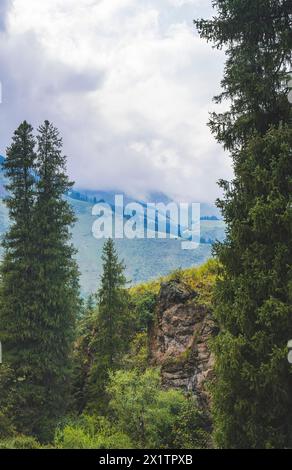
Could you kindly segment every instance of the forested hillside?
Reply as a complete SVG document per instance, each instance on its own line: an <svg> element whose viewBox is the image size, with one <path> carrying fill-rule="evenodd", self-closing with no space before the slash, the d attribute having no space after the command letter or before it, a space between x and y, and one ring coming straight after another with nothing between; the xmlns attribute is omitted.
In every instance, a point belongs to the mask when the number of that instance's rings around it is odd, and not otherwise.
<svg viewBox="0 0 292 470"><path fill-rule="evenodd" d="M24 435L19 430L18 417L9 419L9 410L3 411L0 430L0 448L109 448L203 448L212 447L212 427L208 387L213 379L212 370L213 364L210 352L210 342L216 333L215 327L211 325L207 334L206 326L212 316L212 291L217 269L216 263L212 261L202 267L176 271L167 277L127 289L123 265L119 260L112 241L108 240L103 249L103 273L101 286L96 296L90 297L81 309L77 323L72 364L70 405L65 415L60 413L52 438L43 440L38 431ZM166 313L175 326L173 332L176 339L169 355L161 361L153 358L159 352L154 343L154 338L161 322L160 317ZM188 380L176 381L174 366L187 373ZM181 337L181 331L176 328L177 322L184 322L186 315L191 320ZM208 351L209 363L208 368L202 354L202 346ZM200 381L195 382L192 377L201 375ZM167 341L167 332L163 340ZM167 374L168 382L164 381Z"/></svg>
<svg viewBox="0 0 292 470"><path fill-rule="evenodd" d="M212 314L211 299L217 264L211 262L200 270L176 271L167 278L130 288L125 274L126 268L111 238L103 243L101 260L102 276L96 279L97 292L82 301L79 292L79 273L75 258L76 252L71 242L73 225L76 221L72 206L64 196L72 186L66 174L66 159L62 153L62 141L56 128L47 120L38 128L36 136L31 125L24 121L15 132L3 163L7 194L5 201L9 217L9 225L3 241L3 259L1 267L0 314L0 333L3 355L3 363L0 369L0 447L5 448L31 448L46 447L69 448L167 448L208 447L212 445L211 433L212 427L206 378L202 372L204 360L201 354L202 343L208 352L209 369L212 373L212 360L208 342L212 336L212 327L208 336L202 333ZM155 336L161 326L160 317L166 312L174 319L173 335L177 340L167 361L183 365L190 371L188 381L165 383L166 367L156 359ZM182 338L175 324L181 320L187 327Z"/></svg>
<svg viewBox="0 0 292 470"><path fill-rule="evenodd" d="M292 376L291 359L292 325L292 107L291 94L292 0L213 0L214 16L194 21L200 37L227 53L221 94L215 98L216 104L228 103L210 116L209 128L233 160L234 178L230 181L220 180L222 194L216 203L223 216L223 222L209 214L201 219L203 229L199 249L192 251L181 249L181 240L116 240L112 237L96 241L92 235L91 202L76 195L67 173L67 163L59 130L47 119L35 130L25 119L14 132L3 165L0 187L5 202L0 201L0 229L3 233L0 273L0 449L213 449L292 449Z"/></svg>

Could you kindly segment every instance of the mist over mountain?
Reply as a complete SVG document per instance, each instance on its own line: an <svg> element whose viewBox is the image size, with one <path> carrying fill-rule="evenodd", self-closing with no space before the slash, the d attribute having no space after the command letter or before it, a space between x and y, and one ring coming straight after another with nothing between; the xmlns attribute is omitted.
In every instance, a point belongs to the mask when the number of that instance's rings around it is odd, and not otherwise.
<svg viewBox="0 0 292 470"><path fill-rule="evenodd" d="M182 250L180 239L149 239L145 238L131 240L124 238L115 241L120 257L124 259L127 265L126 272L127 279L133 284L146 281L153 278L166 275L179 267L184 268L200 264L210 258L212 250L212 244L217 240L223 240L225 235L225 227L218 209L212 204L201 204L201 235L200 246L194 250ZM78 220L72 230L72 240L78 251L77 259L81 276L81 289L84 296L96 291L102 270L101 255L104 239L99 239L94 238L92 230L96 217L91 212L96 203L101 202L109 205L114 213L114 207L115 195L121 193L117 191L90 191L83 188L74 187L66 197L72 206ZM5 185L5 179L2 168L4 157L0 155L0 236L2 236L9 226L8 212L3 200L6 194ZM147 202L162 203L166 204L172 201L165 195L158 192L151 195L148 201L135 201L128 195L123 193L125 205L131 202L138 202L145 206ZM168 217L167 224L167 232L171 231L172 222Z"/></svg>

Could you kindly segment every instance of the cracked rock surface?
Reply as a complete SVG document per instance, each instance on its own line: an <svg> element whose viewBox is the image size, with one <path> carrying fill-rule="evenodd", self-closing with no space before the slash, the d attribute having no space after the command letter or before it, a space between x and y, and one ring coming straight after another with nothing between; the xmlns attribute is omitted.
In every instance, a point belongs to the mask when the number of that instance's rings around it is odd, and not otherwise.
<svg viewBox="0 0 292 470"><path fill-rule="evenodd" d="M151 364L161 367L162 384L166 388L179 388L194 393L197 397L200 404L208 407L209 397L206 385L213 376L213 369L214 361L210 350L209 341L215 333L215 327L212 318L212 313L199 299L199 292L192 290L182 282L177 280L172 280L168 282L162 283L156 307L155 321L149 333L150 357Z"/></svg>

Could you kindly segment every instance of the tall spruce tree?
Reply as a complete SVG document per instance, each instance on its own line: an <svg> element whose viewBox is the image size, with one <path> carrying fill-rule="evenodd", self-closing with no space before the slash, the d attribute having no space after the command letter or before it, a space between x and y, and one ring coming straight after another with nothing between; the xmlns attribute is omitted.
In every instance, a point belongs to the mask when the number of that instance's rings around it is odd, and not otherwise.
<svg viewBox="0 0 292 470"><path fill-rule="evenodd" d="M235 174L233 182L220 181L221 186L225 191L225 198L217 203L223 212L227 227L226 242L217 245L215 251L222 265L222 269L216 289L216 315L221 331L215 342L216 368L217 380L213 390L213 406L216 442L219 447L232 448L273 448L292 447L292 369L287 362L287 342L292 336L292 152L291 107L287 97L287 72L291 65L292 29L292 0L218 0L213 2L218 14L213 19L196 21L200 35L226 51L227 57L223 82L223 94L215 99L219 102L226 98L232 103L228 112L211 115L210 126L217 138L232 155Z"/></svg>
<svg viewBox="0 0 292 470"><path fill-rule="evenodd" d="M34 275L34 259L35 253L33 241L33 215L35 191L35 182L33 174L35 167L35 142L31 125L24 121L14 133L11 146L7 150L7 156L3 164L5 176L8 180L7 188L9 195L5 201L9 211L10 221L10 227L3 240L4 255L1 267L0 300L0 339L3 349L4 366L0 367L1 395L0 408L7 413L16 429L21 432L30 432L36 420L36 410L34 405L38 400L38 393L36 383L36 370L39 360L37 352L40 342L31 282ZM5 378L5 371L9 372Z"/></svg>
<svg viewBox="0 0 292 470"><path fill-rule="evenodd" d="M120 262L113 241L110 237L104 244L102 257L103 263L103 273L101 279L101 285L98 292L98 309L93 340L91 346L91 350L94 356L93 364L90 371L88 383L88 407L92 409L96 409L100 411L105 404L106 398L105 387L108 379L109 371L117 369L121 363L122 357L128 344L128 340L130 333L130 322L128 306L128 293L126 289L126 278L124 274L125 268L123 262Z"/></svg>
<svg viewBox="0 0 292 470"><path fill-rule="evenodd" d="M74 322L79 304L78 276L76 263L73 257L75 251L70 244L70 227L75 220L72 210L63 196L71 186L65 171L66 158L61 155L62 144L57 130L47 121L39 129L37 157L34 151L35 143L32 133L32 127L24 121L15 133L4 164L5 174L9 181L7 204L11 221L11 226L4 239L4 260L1 268L0 315L0 340L2 341L7 374L0 374L0 381L6 384L7 396L1 396L1 407L11 419L15 429L19 432L36 436L43 440L51 439L57 420L65 413L68 402L68 397L70 370L70 355L74 329Z"/></svg>
<svg viewBox="0 0 292 470"><path fill-rule="evenodd" d="M39 413L39 422L34 431L40 437L45 440L50 438L58 419L64 415L68 406L70 386L71 366L71 351L74 334L75 321L79 306L78 269L74 258L75 250L70 242L71 236L70 228L75 221L74 213L64 196L72 185L66 173L66 157L62 155L62 141L56 128L46 120L39 128L36 172L37 180L37 197L34 212L34 221L33 225L35 246L36 278L34 286L34 293L35 305L38 311L37 319L40 339L39 350L34 352L39 354L39 362L38 373L40 386L43 390L43 403Z"/></svg>
<svg viewBox="0 0 292 470"><path fill-rule="evenodd" d="M127 319L128 295L125 289L126 285L126 278L124 274L125 267L123 263L119 261L113 240L109 238L104 245L102 258L103 262L103 274L101 278L101 285L98 292L99 318L100 324L103 330L103 334L101 340L103 343L102 350L106 355L108 364L110 369L118 359L124 345L125 341L122 334L125 329L125 320Z"/></svg>

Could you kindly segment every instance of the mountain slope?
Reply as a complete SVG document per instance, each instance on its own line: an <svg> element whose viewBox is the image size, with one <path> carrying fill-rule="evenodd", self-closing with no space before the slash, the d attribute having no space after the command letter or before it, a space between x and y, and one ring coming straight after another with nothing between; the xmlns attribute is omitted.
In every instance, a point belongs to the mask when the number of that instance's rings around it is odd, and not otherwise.
<svg viewBox="0 0 292 470"><path fill-rule="evenodd" d="M202 244L195 250L182 250L180 240L160 239L142 239L134 240L123 239L115 241L120 257L124 259L127 267L126 274L129 281L136 284L156 277L165 275L179 267L183 268L202 263L210 257L212 248L211 244ZM82 276L81 275L82 290L85 295L96 290L97 288L102 268L101 263L101 253L104 240L98 240L93 237L92 232L92 227L95 217L91 215L92 205L86 202L69 199L79 220L73 230L73 242L78 250L77 259ZM219 233L221 237L224 233L224 227L222 221L202 221L203 231L206 235L212 237Z"/></svg>
<svg viewBox="0 0 292 470"><path fill-rule="evenodd" d="M223 220L201 220L201 245L195 250L182 250L181 241L173 239L139 239L135 240L121 239L115 241L120 257L124 259L127 268L126 273L128 279L133 285L156 277L163 276L178 268L184 268L203 263L211 256L212 244L216 239L222 240L224 236L224 225ZM97 217L92 215L92 208L99 195L107 203L112 205L114 200L114 192L92 192L88 194L74 190L71 194L66 197L68 201L72 206L77 218L77 221L72 231L72 240L78 251L77 259L81 276L81 284L82 294L86 295L96 291L102 269L101 260L101 254L104 241L95 239L92 233L92 226ZM5 180L1 165L5 158L0 156L0 236L4 234L9 225L8 211L2 199L6 194L4 186ZM201 212L202 217L218 216L218 211L213 205L202 205ZM168 199L162 195L156 195L158 201L167 203ZM125 203L130 202L130 198L125 195Z"/></svg>

